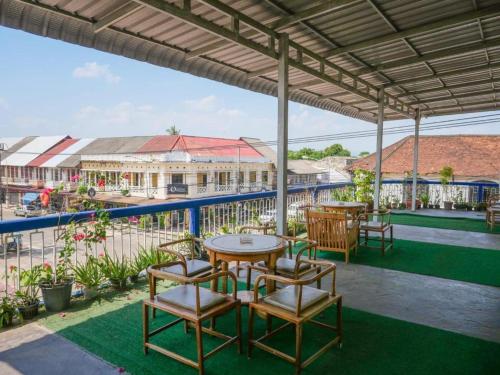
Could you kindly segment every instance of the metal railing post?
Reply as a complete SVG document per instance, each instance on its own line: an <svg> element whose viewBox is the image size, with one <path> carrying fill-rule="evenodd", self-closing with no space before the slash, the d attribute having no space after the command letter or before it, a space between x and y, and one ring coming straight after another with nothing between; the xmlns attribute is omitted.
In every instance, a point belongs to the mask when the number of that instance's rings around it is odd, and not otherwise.
<svg viewBox="0 0 500 375"><path fill-rule="evenodd" d="M196 206L194 207L189 208L189 229L190 233L196 237L200 237L200 207Z"/></svg>

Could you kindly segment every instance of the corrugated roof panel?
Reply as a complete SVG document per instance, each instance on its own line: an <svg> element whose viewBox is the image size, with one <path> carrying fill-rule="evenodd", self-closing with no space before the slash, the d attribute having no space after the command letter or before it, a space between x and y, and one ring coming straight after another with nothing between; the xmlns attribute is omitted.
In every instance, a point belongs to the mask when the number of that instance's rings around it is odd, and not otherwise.
<svg viewBox="0 0 500 375"><path fill-rule="evenodd" d="M42 167L65 167L66 161L80 151L85 147L95 140L94 138L83 138L85 139L80 139L75 143L71 145L67 148L60 154L55 156L43 164ZM74 167L72 165L68 167Z"/></svg>
<svg viewBox="0 0 500 375"><path fill-rule="evenodd" d="M24 139L22 138L24 137L0 137L0 144L4 144L6 149L7 150L14 146L14 145Z"/></svg>
<svg viewBox="0 0 500 375"><path fill-rule="evenodd" d="M39 156L43 153L62 141L68 137L66 136L42 136L36 138L3 160L2 161L2 165L17 166L26 166L33 160Z"/></svg>
<svg viewBox="0 0 500 375"><path fill-rule="evenodd" d="M61 153L70 146L78 141L77 139L66 139L37 157L26 165L29 167L39 167L47 161L53 157Z"/></svg>

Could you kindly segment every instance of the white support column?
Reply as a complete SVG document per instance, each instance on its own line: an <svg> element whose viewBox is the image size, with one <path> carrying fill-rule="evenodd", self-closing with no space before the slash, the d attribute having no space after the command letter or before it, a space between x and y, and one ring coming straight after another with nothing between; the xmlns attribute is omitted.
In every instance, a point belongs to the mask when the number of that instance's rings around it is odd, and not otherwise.
<svg viewBox="0 0 500 375"><path fill-rule="evenodd" d="M279 41L279 54L278 77L278 128L277 137L278 141L277 152L277 200L276 204L277 212L277 235L287 235L287 175L288 131L288 65L289 43L288 34L281 34Z"/></svg>
<svg viewBox="0 0 500 375"><path fill-rule="evenodd" d="M378 107L377 130L376 157L375 174L375 181L374 204L374 209L379 209L380 196L381 180L382 151L383 137L383 131L384 109L384 90L382 87L378 92Z"/></svg>
<svg viewBox="0 0 500 375"><path fill-rule="evenodd" d="M412 197L411 210L414 211L416 210L416 206L417 184L418 164L419 150L419 133L420 121L421 117L419 107L416 111L415 124L414 146L413 157L413 174L412 193Z"/></svg>

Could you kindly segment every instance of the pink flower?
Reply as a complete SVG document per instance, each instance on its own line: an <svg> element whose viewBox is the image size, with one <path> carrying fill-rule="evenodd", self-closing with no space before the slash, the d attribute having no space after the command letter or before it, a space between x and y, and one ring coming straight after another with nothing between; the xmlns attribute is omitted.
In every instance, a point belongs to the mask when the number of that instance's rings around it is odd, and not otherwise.
<svg viewBox="0 0 500 375"><path fill-rule="evenodd" d="M77 233L79 234L75 234L74 233L73 238L75 241L80 241L84 239L85 237L86 236L82 233Z"/></svg>
<svg viewBox="0 0 500 375"><path fill-rule="evenodd" d="M104 252L101 252L97 255L100 257L104 257L105 256Z"/></svg>
<svg viewBox="0 0 500 375"><path fill-rule="evenodd" d="M71 179L72 182L76 182L80 180L80 175L77 174L77 175L72 176Z"/></svg>
<svg viewBox="0 0 500 375"><path fill-rule="evenodd" d="M118 370L119 373L124 373L125 371L125 369L123 367L119 367Z"/></svg>
<svg viewBox="0 0 500 375"><path fill-rule="evenodd" d="M58 314L60 315L59 316L62 318L63 318L67 315L63 312L62 312Z"/></svg>
<svg viewBox="0 0 500 375"><path fill-rule="evenodd" d="M138 223L139 220L138 219L136 216L131 216L133 217L129 217L128 219L130 223Z"/></svg>
<svg viewBox="0 0 500 375"><path fill-rule="evenodd" d="M43 264L43 268L46 270L51 270L51 266L50 262L46 261Z"/></svg>

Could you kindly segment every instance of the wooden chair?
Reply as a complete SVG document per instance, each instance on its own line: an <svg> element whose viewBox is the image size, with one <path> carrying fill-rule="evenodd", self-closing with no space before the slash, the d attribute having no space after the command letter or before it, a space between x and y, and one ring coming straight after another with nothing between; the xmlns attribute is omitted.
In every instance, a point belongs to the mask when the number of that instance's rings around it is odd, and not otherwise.
<svg viewBox="0 0 500 375"><path fill-rule="evenodd" d="M300 260L319 267L323 267L322 271L313 277L307 279L295 280L276 275L264 274L257 277L254 287L254 300L249 306L248 351L248 357L251 358L253 347L264 350L295 365L295 373L300 375L300 371L336 344L341 346L342 340L342 295L336 295L335 288L335 264L326 261ZM303 325L308 322L313 323L323 328L330 329L336 332L336 337L325 345L306 360L302 360L302 347ZM291 356L267 345L262 342L291 325L295 325L296 338L295 343L295 356ZM255 314L266 317L269 323L271 317L277 317L287 322L276 329L266 331L265 335L257 339L253 339L253 329ZM289 286L278 290L263 298L258 299L258 290L260 282L268 280L279 282ZM332 305L337 305L337 321L335 326L314 320L314 318ZM332 287L330 292L308 286L330 273L332 274Z"/></svg>
<svg viewBox="0 0 500 375"><path fill-rule="evenodd" d="M313 211L307 210L306 216L308 239L317 242L317 250L340 252L345 254L345 262L348 263L351 249L356 253L358 245L359 222L356 220L349 221L346 211L342 214L318 211Z"/></svg>
<svg viewBox="0 0 500 375"><path fill-rule="evenodd" d="M496 224L496 223L500 221L500 196L493 196L488 199L487 203L486 214L486 223L491 232L494 228Z"/></svg>
<svg viewBox="0 0 500 375"><path fill-rule="evenodd" d="M311 264L312 263L301 262L302 257L307 253L307 259L312 260L316 260L317 245L316 242L305 238L299 238L287 236L277 236L288 241L288 250L286 255L278 259L276 266L276 274L285 277L293 279L299 279L308 274L314 272L319 273L321 268ZM251 281L251 269L264 273L270 273L264 262L259 262L255 265L249 265L247 269L247 278L246 285L248 290L250 289ZM293 254L293 250L298 244L300 247L295 255ZM318 288L321 288L321 279L318 279Z"/></svg>
<svg viewBox="0 0 500 375"><path fill-rule="evenodd" d="M198 238L193 237L177 240L159 245L158 250L170 254L174 256L174 259L178 259L183 262L186 266L185 268L178 265L174 265L169 269L164 270L167 272L190 277L198 276L199 277L207 275L212 272L212 265L207 261L201 259L203 246L203 240Z"/></svg>
<svg viewBox="0 0 500 375"><path fill-rule="evenodd" d="M381 244L380 248L383 256L385 255L385 251L393 247L393 226L390 221L391 217L391 210L371 210L367 212L366 220L361 221L360 226L360 231L364 231L364 240L363 245L368 247L368 240L369 232L373 232L380 233L380 240ZM385 234L388 230L390 235L390 240L389 245L386 246L385 239Z"/></svg>
<svg viewBox="0 0 500 375"><path fill-rule="evenodd" d="M259 233L265 235L269 234L270 231L276 230L276 225L265 224L264 225L256 226L242 226L239 230L239 234L246 233ZM240 270L242 269L246 269L246 265L245 267L240 266L240 261L236 261L236 274L238 278L240 275Z"/></svg>
<svg viewBox="0 0 500 375"><path fill-rule="evenodd" d="M167 269L172 269L175 265L183 268L183 274L187 273L186 264L180 260L148 267L150 298L143 300L143 338L144 352L147 356L149 349L160 352L166 356L197 369L200 375L204 375L204 361L212 355L233 343L237 344L239 354L241 354L241 304L237 297L237 278L232 272L222 271L203 277L188 277L174 273L163 271ZM197 353L197 362L149 342L149 338L181 322L184 322L186 334L190 326L194 327L196 331ZM236 317L235 321L236 331L236 336L229 336L217 331L211 327L202 327L203 322L227 313L235 309ZM163 326L152 331L149 330L149 308L158 309L179 318ZM214 292L199 285L220 277L231 277L232 283L233 295ZM204 355L203 347L202 332L224 340L225 342ZM162 293L156 294L157 279L170 280L181 284Z"/></svg>

